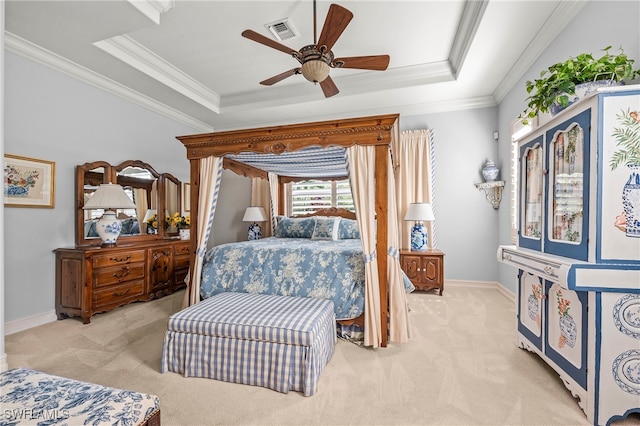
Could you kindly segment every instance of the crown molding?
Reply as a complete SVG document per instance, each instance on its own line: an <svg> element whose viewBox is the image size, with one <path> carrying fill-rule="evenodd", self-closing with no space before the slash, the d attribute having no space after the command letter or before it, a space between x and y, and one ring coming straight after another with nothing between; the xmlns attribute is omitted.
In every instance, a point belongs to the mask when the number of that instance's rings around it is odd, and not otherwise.
<svg viewBox="0 0 640 426"><path fill-rule="evenodd" d="M122 35L92 43L93 45L110 54L116 58L199 104L216 113L220 113L220 96L163 59L128 36Z"/></svg>
<svg viewBox="0 0 640 426"><path fill-rule="evenodd" d="M174 5L174 0L126 0L141 13L150 20L157 25L160 25L160 18L161 14L166 12L171 9Z"/></svg>
<svg viewBox="0 0 640 426"><path fill-rule="evenodd" d="M465 3L457 32L451 48L449 59L452 67L454 76L456 76L462 67L467 54L474 39L489 1L488 0L474 1L467 0Z"/></svg>
<svg viewBox="0 0 640 426"><path fill-rule="evenodd" d="M152 99L142 94L94 72L45 49L5 30L5 47L7 51L57 71L133 103L190 127L198 131L209 132L213 130L211 126Z"/></svg>

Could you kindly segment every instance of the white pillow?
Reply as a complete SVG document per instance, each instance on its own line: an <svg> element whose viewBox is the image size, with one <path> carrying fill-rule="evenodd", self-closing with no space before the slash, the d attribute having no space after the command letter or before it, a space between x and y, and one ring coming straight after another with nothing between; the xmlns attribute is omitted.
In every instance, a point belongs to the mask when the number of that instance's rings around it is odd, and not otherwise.
<svg viewBox="0 0 640 426"><path fill-rule="evenodd" d="M319 216L315 218L315 223L314 230L312 235L312 239L319 240L338 240L338 233L339 229L340 217L321 217Z"/></svg>

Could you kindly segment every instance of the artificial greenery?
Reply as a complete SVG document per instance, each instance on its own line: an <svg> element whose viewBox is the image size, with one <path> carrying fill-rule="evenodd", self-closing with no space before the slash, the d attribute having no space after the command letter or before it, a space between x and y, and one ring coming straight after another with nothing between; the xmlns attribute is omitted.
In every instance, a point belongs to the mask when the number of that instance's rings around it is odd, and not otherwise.
<svg viewBox="0 0 640 426"><path fill-rule="evenodd" d="M619 165L632 166L640 166L640 113L637 111L631 111L627 108L627 112L623 111L616 116L621 126L614 128L612 135L615 140L618 149L612 154L609 165L612 171L616 169Z"/></svg>
<svg viewBox="0 0 640 426"><path fill-rule="evenodd" d="M612 46L602 49L604 55L596 59L593 55L584 53L555 64L540 73L540 78L526 82L526 91L530 96L526 99L528 103L527 107L519 117L523 124L528 124L528 120L542 113L548 112L551 105L556 103L564 107L569 106L569 95L574 95L576 85L595 81L608 80L618 83L635 79L640 76L640 69L634 69L633 65L635 61L627 56L621 47L617 54L610 53Z"/></svg>

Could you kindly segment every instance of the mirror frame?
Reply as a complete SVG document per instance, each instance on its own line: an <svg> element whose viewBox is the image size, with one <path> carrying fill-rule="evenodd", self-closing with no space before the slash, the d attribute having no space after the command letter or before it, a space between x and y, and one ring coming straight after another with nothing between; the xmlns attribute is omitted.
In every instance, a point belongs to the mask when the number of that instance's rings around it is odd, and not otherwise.
<svg viewBox="0 0 640 426"><path fill-rule="evenodd" d="M160 213L165 210L165 188L164 181L168 176L171 181L179 183L178 188L178 197L181 197L181 184L179 180L170 174L160 174L149 164L139 160L128 160L114 166L104 161L99 161L91 162L76 166L76 177L75 181L76 191L76 217L75 238L77 246L100 246L101 242L100 238L86 238L84 234L84 193L85 175L87 172L97 168L104 168L103 183L117 183L118 172L123 170L127 167L136 167L148 170L157 180L158 202L157 209ZM172 235L165 231L164 227L159 227L157 234L149 234L129 235L117 241L122 245L140 242L146 242L168 238L176 238Z"/></svg>
<svg viewBox="0 0 640 426"><path fill-rule="evenodd" d="M164 173L160 175L160 180L162 187L162 198L164 207L163 211L165 211L166 207L164 203L166 203L167 186L166 182L167 180L173 182L176 186L177 190L177 194L178 212L183 215L182 208L182 188L181 190L182 185L181 181L171 174L169 173ZM178 229L174 232L167 232L164 234L171 236L175 236L179 235ZM167 211L168 214L172 214L176 212Z"/></svg>

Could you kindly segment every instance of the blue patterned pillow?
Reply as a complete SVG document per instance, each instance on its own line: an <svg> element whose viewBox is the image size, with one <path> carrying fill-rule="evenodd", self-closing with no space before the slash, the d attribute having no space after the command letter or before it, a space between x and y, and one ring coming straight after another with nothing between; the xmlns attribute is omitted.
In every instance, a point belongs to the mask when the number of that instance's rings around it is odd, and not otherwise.
<svg viewBox="0 0 640 426"><path fill-rule="evenodd" d="M309 218L292 218L281 216L277 216L276 219L277 223L275 233L274 232L275 237L286 238L311 238L312 236L315 225L315 221L313 217Z"/></svg>
<svg viewBox="0 0 640 426"><path fill-rule="evenodd" d="M359 228L357 220L343 218L340 222L339 227L338 235L340 239L360 239L360 235Z"/></svg>
<svg viewBox="0 0 640 426"><path fill-rule="evenodd" d="M312 235L312 239L317 240L337 240L338 236L340 217L316 217L314 230Z"/></svg>

